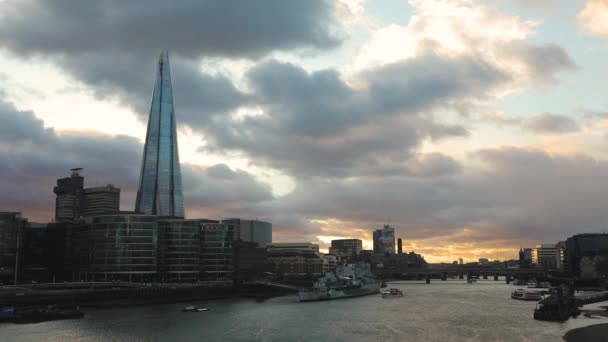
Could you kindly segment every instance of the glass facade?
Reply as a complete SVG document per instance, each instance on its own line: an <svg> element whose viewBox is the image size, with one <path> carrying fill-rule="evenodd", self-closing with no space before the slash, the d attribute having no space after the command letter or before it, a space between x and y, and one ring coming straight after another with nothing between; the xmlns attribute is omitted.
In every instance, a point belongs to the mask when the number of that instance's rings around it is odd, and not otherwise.
<svg viewBox="0 0 608 342"><path fill-rule="evenodd" d="M158 247L159 273L162 282L172 282L195 281L198 277L200 270L200 264L199 260L200 248L199 220L167 220L163 219L158 221L159 234Z"/></svg>
<svg viewBox="0 0 608 342"><path fill-rule="evenodd" d="M152 215L178 217L184 217L183 198L175 118L168 53L163 51L159 59L157 76L154 88L148 124L140 177L140 182L136 202L136 211L143 214Z"/></svg>
<svg viewBox="0 0 608 342"><path fill-rule="evenodd" d="M233 258L234 260L233 249L233 243L235 235L235 227L233 224L215 223L202 223L200 230L200 252L201 274L201 279L205 281L232 281L234 273Z"/></svg>
<svg viewBox="0 0 608 342"><path fill-rule="evenodd" d="M156 216L123 214L124 215L113 215L93 216L85 219L75 226L72 235L72 243L73 261L75 265L74 275L76 279L88 281L108 281L115 280L139 282L150 282L155 279L157 271L157 255L158 225Z"/></svg>

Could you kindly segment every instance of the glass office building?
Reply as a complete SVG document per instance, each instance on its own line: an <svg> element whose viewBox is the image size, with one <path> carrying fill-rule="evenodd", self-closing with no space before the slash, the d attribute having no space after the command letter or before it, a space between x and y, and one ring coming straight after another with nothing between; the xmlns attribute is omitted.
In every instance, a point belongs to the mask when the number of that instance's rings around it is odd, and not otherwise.
<svg viewBox="0 0 608 342"><path fill-rule="evenodd" d="M169 63L167 51L162 51L158 63L158 69L149 116L146 139L142 161L139 187L136 202L136 212L143 214L173 217L184 217L184 212L180 165L179 161L175 117Z"/></svg>
<svg viewBox="0 0 608 342"><path fill-rule="evenodd" d="M158 244L159 275L162 282L175 282L194 281L198 278L200 270L200 243L199 220L165 219L159 219L158 222L159 235Z"/></svg>
<svg viewBox="0 0 608 342"><path fill-rule="evenodd" d="M96 281L107 281L116 280L136 282L150 282L156 279L157 271L158 225L156 216L129 214L116 214L87 217L75 225L72 235L71 251L75 280Z"/></svg>
<svg viewBox="0 0 608 342"><path fill-rule="evenodd" d="M236 229L234 224L218 223L205 223L201 222L200 229L200 252L201 274L201 279L205 281L233 281L234 268L233 261L234 257L233 252L233 245Z"/></svg>

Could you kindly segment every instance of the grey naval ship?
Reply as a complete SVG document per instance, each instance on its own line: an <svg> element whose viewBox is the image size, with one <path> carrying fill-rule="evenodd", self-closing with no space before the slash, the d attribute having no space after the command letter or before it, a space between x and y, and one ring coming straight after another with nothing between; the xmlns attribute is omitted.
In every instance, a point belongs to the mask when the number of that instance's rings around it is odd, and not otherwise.
<svg viewBox="0 0 608 342"><path fill-rule="evenodd" d="M316 281L311 288L300 289L298 293L299 302L312 301L327 300L344 298L374 294L378 293L381 286L381 282L377 281L370 270L370 264L351 264L337 267L335 272L328 272L321 278Z"/></svg>

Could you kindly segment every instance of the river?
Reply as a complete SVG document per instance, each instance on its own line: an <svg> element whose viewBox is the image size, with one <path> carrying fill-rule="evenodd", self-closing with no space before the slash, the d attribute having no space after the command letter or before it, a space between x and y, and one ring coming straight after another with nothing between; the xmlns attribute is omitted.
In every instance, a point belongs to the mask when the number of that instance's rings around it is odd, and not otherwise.
<svg viewBox="0 0 608 342"><path fill-rule="evenodd" d="M27 325L0 324L0 341L258 341L561 341L565 332L571 329L596 323L607 323L608 318L589 318L581 316L563 323L541 322L532 319L535 303L511 300L509 295L517 286L504 284L505 281L481 280L472 285L460 280L434 281L429 285L419 282L392 282L388 286L401 288L406 296L401 298L383 299L378 295L322 302L299 303L294 295L278 297L261 302L248 299L234 299L172 304L100 309L87 308L85 319L47 322ZM183 313L179 310L186 305L208 306L209 312Z"/></svg>

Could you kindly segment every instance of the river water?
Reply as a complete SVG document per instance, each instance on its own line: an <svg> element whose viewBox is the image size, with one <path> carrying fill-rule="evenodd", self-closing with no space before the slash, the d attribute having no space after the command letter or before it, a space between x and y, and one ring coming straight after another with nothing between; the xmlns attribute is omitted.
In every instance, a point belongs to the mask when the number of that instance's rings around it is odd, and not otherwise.
<svg viewBox="0 0 608 342"><path fill-rule="evenodd" d="M571 329L596 323L607 323L608 318L589 318L581 316L564 323L541 322L533 320L534 303L510 299L510 294L518 286L504 284L505 281L481 280L472 285L458 280L434 281L429 285L419 282L392 282L388 286L401 288L406 296L401 298L383 299L378 295L322 302L299 303L294 295L279 297L260 302L248 299L238 299L106 309L87 309L85 319L58 321L24 325L0 324L0 341L239 341L561 341L565 332ZM181 308L187 305L198 305L210 308L209 312L181 313Z"/></svg>

